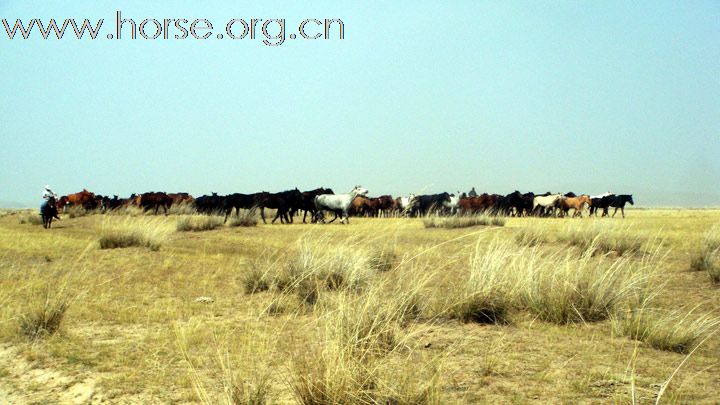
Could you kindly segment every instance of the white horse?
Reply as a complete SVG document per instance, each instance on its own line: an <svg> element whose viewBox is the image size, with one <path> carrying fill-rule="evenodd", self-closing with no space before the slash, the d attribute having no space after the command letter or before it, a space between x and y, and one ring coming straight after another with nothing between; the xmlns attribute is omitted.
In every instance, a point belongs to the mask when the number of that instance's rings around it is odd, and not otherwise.
<svg viewBox="0 0 720 405"><path fill-rule="evenodd" d="M407 197L399 197L398 199L399 207L401 214L406 215L407 215L408 211L412 208L415 202L416 197L415 194L411 194Z"/></svg>
<svg viewBox="0 0 720 405"><path fill-rule="evenodd" d="M449 197L449 201L444 201L442 206L448 210L450 215L453 215L457 213L459 205L460 195L461 194L459 191L455 194Z"/></svg>
<svg viewBox="0 0 720 405"><path fill-rule="evenodd" d="M605 193L593 196L590 196L591 199L597 199L602 198L608 196L614 195L614 194L610 192L607 192Z"/></svg>
<svg viewBox="0 0 720 405"><path fill-rule="evenodd" d="M557 203L564 196L561 194L553 194L546 196L538 196L534 197L533 202L533 213L538 206L543 207L543 215L546 208L550 208L553 210L553 214Z"/></svg>
<svg viewBox="0 0 720 405"><path fill-rule="evenodd" d="M348 210L353 200L358 196L367 196L368 190L359 186L357 186L347 194L322 194L315 197L314 200L315 206L320 214L324 210L332 211L335 215L335 218L329 222L333 222L338 216L339 212L341 215L341 223L349 223Z"/></svg>

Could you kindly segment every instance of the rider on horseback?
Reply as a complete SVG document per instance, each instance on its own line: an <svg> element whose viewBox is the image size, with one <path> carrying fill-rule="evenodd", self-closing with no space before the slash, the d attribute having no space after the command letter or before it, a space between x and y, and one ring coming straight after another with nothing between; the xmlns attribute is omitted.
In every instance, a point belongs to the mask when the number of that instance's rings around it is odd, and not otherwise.
<svg viewBox="0 0 720 405"><path fill-rule="evenodd" d="M42 197L45 201L40 208L40 215L42 216L43 224L43 228L50 228L53 217L59 220L56 204L57 195L52 190L49 185L46 185L43 190Z"/></svg>
<svg viewBox="0 0 720 405"><path fill-rule="evenodd" d="M49 185L45 185L42 195L42 198L47 202L51 197L55 199L57 199L57 196L50 187Z"/></svg>

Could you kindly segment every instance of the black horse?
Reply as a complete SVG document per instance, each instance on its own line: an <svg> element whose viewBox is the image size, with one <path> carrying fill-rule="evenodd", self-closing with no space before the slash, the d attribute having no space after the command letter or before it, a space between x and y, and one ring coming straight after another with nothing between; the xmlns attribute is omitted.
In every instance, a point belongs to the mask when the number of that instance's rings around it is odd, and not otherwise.
<svg viewBox="0 0 720 405"><path fill-rule="evenodd" d="M214 192L209 195L204 195L199 197L195 199L194 204L196 210L200 213L206 214L210 214L220 213L225 207L225 196L220 196Z"/></svg>
<svg viewBox="0 0 720 405"><path fill-rule="evenodd" d="M246 209L250 210L257 205L258 195L252 194L232 193L234 194L227 195L224 199L225 222L227 222L228 217L232 212L234 208L236 211L236 215L239 216L240 209Z"/></svg>
<svg viewBox="0 0 720 405"><path fill-rule="evenodd" d="M634 203L632 195L619 195L615 196L611 196L611 198L609 206L615 208L614 213L613 211L612 217L614 217L619 207L621 211L623 219L625 217L624 212L624 207L626 203L631 203L629 204L634 205ZM606 211L603 215L607 215Z"/></svg>
<svg viewBox="0 0 720 405"><path fill-rule="evenodd" d="M264 212L264 208L276 209L277 211L272 223L274 223L279 217L282 224L283 223L293 223L292 216L289 216L289 213L300 209L302 202L302 194L296 187L295 189L276 193L261 192L257 194L256 203L260 209L261 217L264 223L267 223Z"/></svg>
<svg viewBox="0 0 720 405"><path fill-rule="evenodd" d="M58 216L58 212L55 197L49 197L47 201L42 205L40 211L40 215L42 216L43 226L46 229L50 229L53 218L60 220Z"/></svg>
<svg viewBox="0 0 720 405"><path fill-rule="evenodd" d="M329 188L321 188L323 187L308 191L302 192L302 199L299 206L292 208L290 214L291 219L295 214L301 210L304 211L303 218L303 223L306 223L306 219L308 212L311 214L311 220L316 217L317 209L315 206L315 196L325 194L334 194L333 190Z"/></svg>
<svg viewBox="0 0 720 405"><path fill-rule="evenodd" d="M422 217L442 208L444 203L450 203L450 194L446 192L429 195L422 195L416 196L411 212L411 216L417 216Z"/></svg>
<svg viewBox="0 0 720 405"><path fill-rule="evenodd" d="M589 216L597 216L598 211L602 211L602 216L608 215L608 208L611 202L615 198L615 195L606 196L598 198L591 198L590 211Z"/></svg>

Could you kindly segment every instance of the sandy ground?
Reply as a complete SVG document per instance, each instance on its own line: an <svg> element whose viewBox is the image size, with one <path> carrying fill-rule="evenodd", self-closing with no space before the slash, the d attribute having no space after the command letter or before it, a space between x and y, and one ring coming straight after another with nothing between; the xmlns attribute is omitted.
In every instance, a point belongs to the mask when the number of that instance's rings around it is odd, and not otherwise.
<svg viewBox="0 0 720 405"><path fill-rule="evenodd" d="M42 402L65 404L96 404L102 402L102 398L96 390L94 381L90 378L84 378L80 376L69 376L52 369L35 367L20 356L11 346L0 346L0 361L8 374L0 382L0 405L10 404L17 405Z"/></svg>

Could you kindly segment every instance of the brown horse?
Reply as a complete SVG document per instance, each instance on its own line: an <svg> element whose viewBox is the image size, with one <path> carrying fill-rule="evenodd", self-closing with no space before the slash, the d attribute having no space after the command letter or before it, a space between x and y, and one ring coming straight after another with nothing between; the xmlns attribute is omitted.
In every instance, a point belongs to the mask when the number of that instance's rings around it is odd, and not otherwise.
<svg viewBox="0 0 720 405"><path fill-rule="evenodd" d="M164 208L164 214L167 215L167 210L171 206L173 202L172 198L165 193L161 192L147 192L149 193L144 193L138 196L138 200L137 205L143 208L144 213L154 208L154 214L157 215L160 207Z"/></svg>
<svg viewBox="0 0 720 405"><path fill-rule="evenodd" d="M56 205L58 210L62 210L65 206L81 206L87 209L94 209L97 205L94 193L90 192L84 189L80 192L63 196L57 201Z"/></svg>
<svg viewBox="0 0 720 405"><path fill-rule="evenodd" d="M459 209L459 213L462 215L467 214L473 214L482 213L487 211L491 209L495 205L498 196L490 195L483 193L482 195L471 197L460 198L458 205Z"/></svg>
<svg viewBox="0 0 720 405"><path fill-rule="evenodd" d="M585 205L591 206L592 203L590 197L587 195L582 195L578 197L565 197L561 198L558 202L558 206L563 216L567 216L571 208L575 210L573 217L577 216L582 217L582 211Z"/></svg>
<svg viewBox="0 0 720 405"><path fill-rule="evenodd" d="M393 210L394 202L395 202L391 195L383 195L376 198L376 202L377 216L390 216Z"/></svg>
<svg viewBox="0 0 720 405"><path fill-rule="evenodd" d="M180 193L168 193L167 196L171 198L172 202L173 205L182 204L191 204L194 200L193 196L187 193L182 192Z"/></svg>

